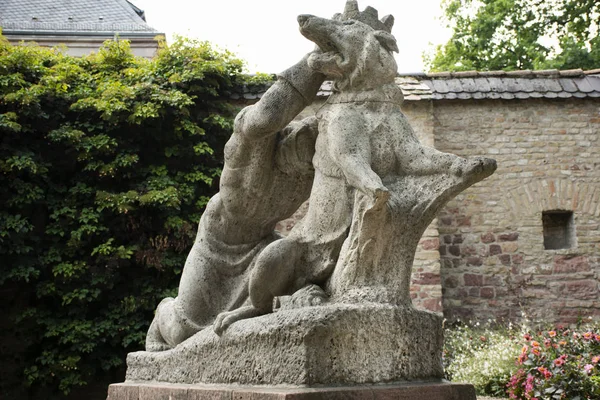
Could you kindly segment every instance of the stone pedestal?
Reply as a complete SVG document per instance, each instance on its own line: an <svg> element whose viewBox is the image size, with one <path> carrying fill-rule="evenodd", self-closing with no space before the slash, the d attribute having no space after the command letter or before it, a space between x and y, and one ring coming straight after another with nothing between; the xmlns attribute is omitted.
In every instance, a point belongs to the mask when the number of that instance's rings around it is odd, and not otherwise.
<svg viewBox="0 0 600 400"><path fill-rule="evenodd" d="M393 400L476 400L476 395L472 385L435 382L427 383L411 383L392 385L372 385L333 387L303 388L223 386L189 385L156 383L124 383L110 385L108 392L108 400L275 400Z"/></svg>
<svg viewBox="0 0 600 400"><path fill-rule="evenodd" d="M394 382L440 380L443 375L441 359L443 341L440 315L412 308L378 304L335 304L282 311L260 317L234 323L220 338L208 327L175 348L164 352L137 352L128 354L127 382L160 382L194 384L291 385L337 385L378 384Z"/></svg>

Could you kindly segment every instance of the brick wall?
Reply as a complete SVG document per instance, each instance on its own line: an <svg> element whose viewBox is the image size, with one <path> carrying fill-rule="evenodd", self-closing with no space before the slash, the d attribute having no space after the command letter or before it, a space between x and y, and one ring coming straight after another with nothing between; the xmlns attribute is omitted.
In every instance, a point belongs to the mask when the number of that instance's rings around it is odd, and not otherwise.
<svg viewBox="0 0 600 400"><path fill-rule="evenodd" d="M498 170L493 176L465 191L449 204L439 216L440 248L444 314L450 318L503 318L518 319L524 312L531 318L570 323L581 317L600 316L599 272L600 268L600 99L530 99L526 100L482 100L436 101L433 107L435 144L438 149L464 156L487 155L498 160ZM549 250L544 248L542 212L552 210L573 210L574 245L571 249Z"/></svg>

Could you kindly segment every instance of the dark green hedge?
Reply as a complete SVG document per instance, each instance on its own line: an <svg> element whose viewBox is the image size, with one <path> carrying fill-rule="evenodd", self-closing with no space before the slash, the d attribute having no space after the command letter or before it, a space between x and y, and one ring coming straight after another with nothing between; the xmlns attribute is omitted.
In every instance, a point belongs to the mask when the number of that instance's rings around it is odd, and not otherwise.
<svg viewBox="0 0 600 400"><path fill-rule="evenodd" d="M164 46L152 61L134 58L126 41L108 42L94 55L80 59L64 55L60 51L33 46L12 46L2 38L0 44L0 293L2 306L0 370L2 394L40 399L64 396L75 388L122 376L126 352L142 349L146 331L159 299L174 293L185 258L195 235L197 222L209 197L216 193L223 146L232 128L231 110L226 101L229 91L243 83L242 62L226 52L215 51L209 44L179 39L171 46Z"/></svg>

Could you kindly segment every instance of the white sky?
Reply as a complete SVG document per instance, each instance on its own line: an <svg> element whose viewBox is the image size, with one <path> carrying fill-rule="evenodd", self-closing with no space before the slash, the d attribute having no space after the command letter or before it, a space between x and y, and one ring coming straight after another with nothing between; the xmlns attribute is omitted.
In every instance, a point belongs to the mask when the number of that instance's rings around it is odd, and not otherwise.
<svg viewBox="0 0 600 400"><path fill-rule="evenodd" d="M277 73L292 65L315 46L299 33L296 18L298 14L311 14L323 17L330 17L337 12L343 12L345 0L298 0L294 1L276 0L131 0L134 4L145 11L148 24L158 30L166 33L168 41L175 34L208 41L233 52L246 61L248 72ZM396 57L400 72L414 72L423 71L422 53L430 48L429 43L438 44L445 43L451 35L439 18L442 14L439 0L358 0L361 11L368 5L378 9L380 18L390 13L395 16L395 24L392 32L397 39L400 52Z"/></svg>

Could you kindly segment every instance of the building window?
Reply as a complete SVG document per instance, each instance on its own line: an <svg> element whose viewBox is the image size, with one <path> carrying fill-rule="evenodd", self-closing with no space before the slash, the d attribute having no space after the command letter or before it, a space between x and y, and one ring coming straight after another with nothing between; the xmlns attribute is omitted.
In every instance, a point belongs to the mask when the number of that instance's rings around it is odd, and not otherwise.
<svg viewBox="0 0 600 400"><path fill-rule="evenodd" d="M542 212L542 217L544 241L544 249L566 249L574 247L575 241L575 231L573 219L573 212L564 210L552 210Z"/></svg>

